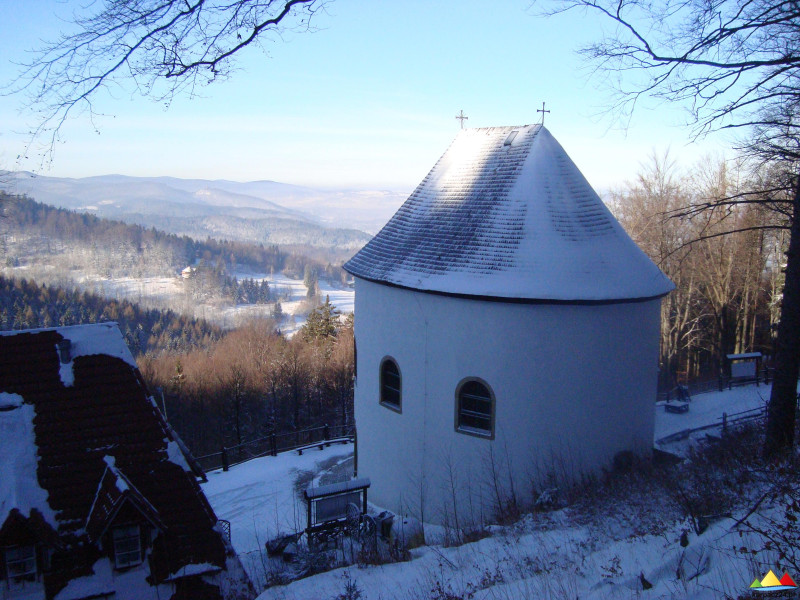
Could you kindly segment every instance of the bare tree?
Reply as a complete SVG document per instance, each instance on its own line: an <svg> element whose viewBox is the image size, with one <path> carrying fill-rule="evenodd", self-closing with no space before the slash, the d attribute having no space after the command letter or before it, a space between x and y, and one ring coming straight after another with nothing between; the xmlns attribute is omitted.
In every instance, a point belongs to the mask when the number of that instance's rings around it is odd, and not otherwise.
<svg viewBox="0 0 800 600"><path fill-rule="evenodd" d="M191 94L198 88L229 75L234 67L234 58L244 49L268 39L279 38L285 31L308 31L315 14L324 7L326 0L105 0L99 3L91 2L74 17L74 30L36 51L32 60L21 66L20 76L10 88L13 93L26 92L30 107L36 111L39 121L32 132L34 139L46 138L50 158L61 127L67 118L76 114L95 116L94 101L101 91L132 84L133 92L169 104L176 94L184 92Z"/></svg>
<svg viewBox="0 0 800 600"><path fill-rule="evenodd" d="M640 98L649 97L686 103L691 109L695 134L728 129L739 133L739 149L760 163L780 164L786 176L785 184L768 190L746 191L732 196L699 203L675 214L683 215L739 204L758 203L774 207L787 218L780 226L790 230L780 323L776 343L776 373L769 405L765 454L774 455L790 449L794 443L795 404L800 354L800 137L797 116L800 99L800 4L775 0L657 0L648 3L637 0L559 0L551 13L577 9L606 18L614 32L581 51L601 70L619 75L605 79L616 86L616 107L626 114L633 110ZM774 228L774 222L761 225L746 225L747 230ZM709 234L717 237L738 230L734 229Z"/></svg>

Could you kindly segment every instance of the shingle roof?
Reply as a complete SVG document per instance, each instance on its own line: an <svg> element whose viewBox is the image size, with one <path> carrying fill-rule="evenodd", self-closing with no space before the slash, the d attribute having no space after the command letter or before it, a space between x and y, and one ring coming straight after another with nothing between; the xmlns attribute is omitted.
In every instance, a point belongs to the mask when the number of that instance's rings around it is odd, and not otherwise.
<svg viewBox="0 0 800 600"><path fill-rule="evenodd" d="M359 278L423 291L504 299L559 301L612 301L659 297L675 287L626 234L553 136L541 125L464 129L413 193L381 231L344 266L347 271Z"/></svg>
<svg viewBox="0 0 800 600"><path fill-rule="evenodd" d="M101 527L99 506L110 508L116 499L109 488L128 485L136 491L120 495L133 498L143 507L154 510L163 526L164 544L157 545L167 554L154 561L153 576L160 581L187 564L201 562L224 566L225 548L219 535L214 529L216 517L192 474L170 457L174 442L161 416L149 398L141 377L116 325L104 324L0 334L0 391L21 396L25 405L14 410L32 406L35 412L33 423L38 464L36 475L54 515L59 536L65 544L81 546L87 537L87 524L95 532ZM71 359L63 365L60 361L58 347L63 340L71 340Z"/></svg>

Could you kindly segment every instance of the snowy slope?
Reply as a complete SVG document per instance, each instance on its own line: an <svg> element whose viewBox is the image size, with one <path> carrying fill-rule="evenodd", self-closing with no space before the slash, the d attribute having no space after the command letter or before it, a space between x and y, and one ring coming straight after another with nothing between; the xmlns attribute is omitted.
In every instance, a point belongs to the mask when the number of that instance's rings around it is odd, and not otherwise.
<svg viewBox="0 0 800 600"><path fill-rule="evenodd" d="M263 561L267 559L263 548L266 541L279 536L303 530L306 522L306 513L301 494L303 489L323 472L335 470L339 464L349 463L352 472L352 445L341 445L337 444L323 450L312 450L298 456L296 452L286 452L274 457L269 456L260 458L232 467L228 473L219 470L208 473L208 482L202 485L204 492L219 518L231 521L232 544L257 588L259 582L263 582L265 575Z"/></svg>
<svg viewBox="0 0 800 600"><path fill-rule="evenodd" d="M419 598L469 598L476 600L532 598L577 598L593 600L645 598L690 598L707 600L744 595L754 578L763 578L775 557L764 555L745 557L733 551L733 546L757 545L733 530L731 518L713 524L700 536L694 536L689 520L677 520L674 507L660 506L645 496L629 514L623 508L604 515L602 521L577 515L571 508L529 516L511 527L493 527L491 537L457 547L445 547L435 543L442 528L425 528L429 545L413 550L411 561L364 568L345 567L265 590L258 600L330 600L343 593L348 580L355 583L363 600L407 600ZM297 492L332 467L345 477L352 446L336 446L320 451L261 458L231 468L230 472L214 471L203 488L219 517L232 521L233 543L257 583L265 579L264 542L275 535L303 529L306 512ZM656 437L717 422L723 412L733 413L762 406L770 387L761 385L696 395L687 414L673 415L656 406ZM689 532L686 548L679 543L682 533ZM643 592L641 578L654 587Z"/></svg>

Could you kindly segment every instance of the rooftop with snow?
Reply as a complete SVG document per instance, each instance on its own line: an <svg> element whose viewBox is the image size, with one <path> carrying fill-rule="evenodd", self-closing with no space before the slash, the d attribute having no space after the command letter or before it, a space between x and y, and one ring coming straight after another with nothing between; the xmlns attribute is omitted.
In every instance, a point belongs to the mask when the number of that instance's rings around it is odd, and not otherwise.
<svg viewBox="0 0 800 600"><path fill-rule="evenodd" d="M424 291L481 297L554 301L608 301L653 298L667 294L675 286L630 239L553 136L541 125L464 129L388 224L344 266L353 275L368 280Z"/></svg>

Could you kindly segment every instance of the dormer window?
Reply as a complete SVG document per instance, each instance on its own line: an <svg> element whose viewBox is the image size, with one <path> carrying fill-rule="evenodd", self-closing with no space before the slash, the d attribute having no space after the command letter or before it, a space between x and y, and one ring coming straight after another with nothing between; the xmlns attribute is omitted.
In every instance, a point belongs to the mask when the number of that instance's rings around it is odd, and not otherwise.
<svg viewBox="0 0 800 600"><path fill-rule="evenodd" d="M36 555L35 546L32 545L9 547L5 551L5 557L6 569L8 580L12 585L36 580L37 570Z"/></svg>
<svg viewBox="0 0 800 600"><path fill-rule="evenodd" d="M141 533L139 525L126 525L112 528L112 536L114 551L115 563L116 569L123 569L142 563Z"/></svg>

